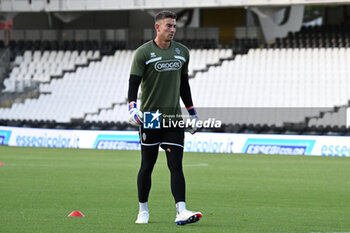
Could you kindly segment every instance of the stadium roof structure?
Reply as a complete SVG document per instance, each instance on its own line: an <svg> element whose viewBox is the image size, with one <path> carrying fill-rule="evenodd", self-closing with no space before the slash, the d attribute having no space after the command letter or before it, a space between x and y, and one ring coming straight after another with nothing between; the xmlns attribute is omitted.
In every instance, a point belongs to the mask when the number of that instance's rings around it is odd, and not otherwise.
<svg viewBox="0 0 350 233"><path fill-rule="evenodd" d="M225 7L239 7L262 6L277 6L300 5L304 5L335 4L349 4L349 0L32 0L28 1L22 0L2 0L0 3L0 12L35 12L44 11L48 12L67 11L85 11L108 10L138 10L153 9L192 8Z"/></svg>

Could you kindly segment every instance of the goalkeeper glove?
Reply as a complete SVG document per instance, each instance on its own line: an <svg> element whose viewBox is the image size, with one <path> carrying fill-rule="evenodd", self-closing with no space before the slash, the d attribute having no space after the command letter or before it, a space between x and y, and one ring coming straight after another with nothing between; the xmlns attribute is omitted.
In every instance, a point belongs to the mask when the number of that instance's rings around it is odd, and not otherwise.
<svg viewBox="0 0 350 233"><path fill-rule="evenodd" d="M129 103L129 118L128 120L130 124L137 127L142 125L143 123L142 116L142 112L139 111L137 107L137 105L135 101L133 101Z"/></svg>
<svg viewBox="0 0 350 233"><path fill-rule="evenodd" d="M192 122L194 119L194 124L192 128L188 131L192 134L194 134L200 129L197 127L197 123L199 119L196 112L195 108L192 106L188 108L187 109L187 110L192 119Z"/></svg>

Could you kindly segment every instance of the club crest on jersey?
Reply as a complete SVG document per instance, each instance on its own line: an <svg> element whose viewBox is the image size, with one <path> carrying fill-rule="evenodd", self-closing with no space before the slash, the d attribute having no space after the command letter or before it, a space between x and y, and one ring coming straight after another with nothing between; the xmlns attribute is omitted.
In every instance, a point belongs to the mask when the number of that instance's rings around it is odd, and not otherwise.
<svg viewBox="0 0 350 233"><path fill-rule="evenodd" d="M176 48L175 51L177 54L181 54L179 53L181 52L179 48Z"/></svg>
<svg viewBox="0 0 350 233"><path fill-rule="evenodd" d="M155 68L158 72L169 71L177 70L181 69L182 65L182 64L179 60L175 59L171 59L173 60L165 60L159 61L155 64Z"/></svg>
<svg viewBox="0 0 350 233"><path fill-rule="evenodd" d="M152 53L151 51L150 56L152 58L156 57L156 55L153 51Z"/></svg>

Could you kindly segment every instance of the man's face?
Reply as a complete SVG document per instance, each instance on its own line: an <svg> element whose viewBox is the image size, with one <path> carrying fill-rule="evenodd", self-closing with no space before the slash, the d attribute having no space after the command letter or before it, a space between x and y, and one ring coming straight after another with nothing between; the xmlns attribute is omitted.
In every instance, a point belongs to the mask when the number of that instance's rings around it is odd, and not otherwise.
<svg viewBox="0 0 350 233"><path fill-rule="evenodd" d="M160 20L158 21L155 26L157 31L157 36L161 39L167 41L171 41L173 38L175 34L176 30L176 19L168 18L164 18L166 19Z"/></svg>

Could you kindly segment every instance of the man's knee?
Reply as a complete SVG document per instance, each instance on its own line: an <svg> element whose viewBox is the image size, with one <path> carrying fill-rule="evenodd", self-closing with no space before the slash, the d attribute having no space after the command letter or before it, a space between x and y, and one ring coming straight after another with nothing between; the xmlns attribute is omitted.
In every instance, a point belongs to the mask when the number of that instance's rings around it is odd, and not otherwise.
<svg viewBox="0 0 350 233"><path fill-rule="evenodd" d="M167 156L167 160L168 168L172 171L176 172L177 171L182 171L182 164L183 152L183 148L178 146L170 145L165 145L163 149L165 150Z"/></svg>

